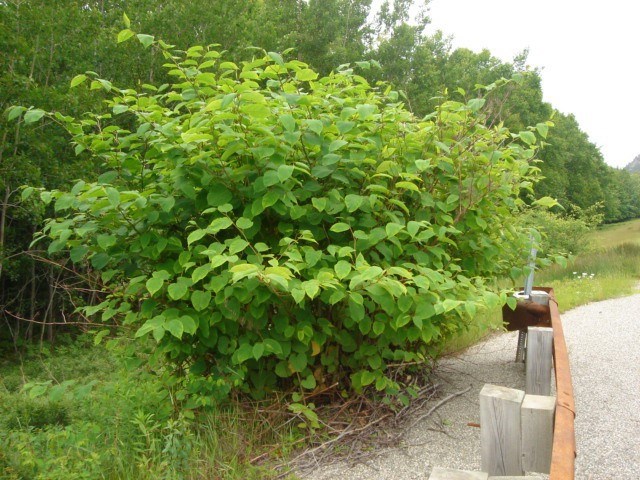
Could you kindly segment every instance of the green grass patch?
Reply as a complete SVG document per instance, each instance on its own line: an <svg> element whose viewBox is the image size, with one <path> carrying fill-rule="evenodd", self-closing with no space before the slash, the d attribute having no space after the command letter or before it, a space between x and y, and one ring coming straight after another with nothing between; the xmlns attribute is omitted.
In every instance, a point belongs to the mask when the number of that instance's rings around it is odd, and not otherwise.
<svg viewBox="0 0 640 480"><path fill-rule="evenodd" d="M162 386L157 377L129 364L119 350L111 351L101 346L95 346L82 340L56 345L54 349L31 350L18 361L14 358L0 359L0 445L0 478L11 479L194 479L268 479L275 475L268 470L251 464L251 460L269 450L276 456L287 454L287 446L295 440L297 433L285 427L276 430L254 405L243 406L233 404L193 416L174 408L170 392Z"/></svg>
<svg viewBox="0 0 640 480"><path fill-rule="evenodd" d="M596 248L605 249L610 248L627 243L631 243L640 245L640 219L636 219L631 221L602 226L591 232L588 237L594 244Z"/></svg>
<svg viewBox="0 0 640 480"><path fill-rule="evenodd" d="M561 312L586 303L629 295L637 291L638 283L640 279L640 243L620 243L611 248L594 250L576 257L564 268L557 266L542 271L538 276L537 284L553 287Z"/></svg>

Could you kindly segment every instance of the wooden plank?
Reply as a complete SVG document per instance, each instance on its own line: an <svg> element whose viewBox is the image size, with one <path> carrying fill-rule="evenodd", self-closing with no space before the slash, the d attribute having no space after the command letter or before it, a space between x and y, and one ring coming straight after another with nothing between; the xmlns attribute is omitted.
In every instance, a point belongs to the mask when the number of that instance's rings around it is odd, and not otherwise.
<svg viewBox="0 0 640 480"><path fill-rule="evenodd" d="M553 339L553 329L545 327L529 327L527 337L526 372L526 383L525 392L529 394L546 396L550 394L551 384L552 357Z"/></svg>
<svg viewBox="0 0 640 480"><path fill-rule="evenodd" d="M575 476L575 466L576 448L574 424L575 414L575 406L568 353L563 331L562 322L560 318L558 306L553 289L549 289L550 299L549 305L552 325L554 333L554 364L557 400L556 405L556 412L554 422L554 439L550 477L550 480L573 480Z"/></svg>
<svg viewBox="0 0 640 480"><path fill-rule="evenodd" d="M549 473L550 471L553 440L553 429L556 398L548 396L531 395L527 394L523 400L521 412L522 438L522 469L528 472Z"/></svg>
<svg viewBox="0 0 640 480"><path fill-rule="evenodd" d="M521 466L521 405L525 395L523 391L489 384L485 384L480 393L481 447L482 470L490 475L513 475L522 476L524 472Z"/></svg>
<svg viewBox="0 0 640 480"><path fill-rule="evenodd" d="M428 480L488 480L488 474L484 472L480 472L463 470L445 469L447 468L434 467Z"/></svg>

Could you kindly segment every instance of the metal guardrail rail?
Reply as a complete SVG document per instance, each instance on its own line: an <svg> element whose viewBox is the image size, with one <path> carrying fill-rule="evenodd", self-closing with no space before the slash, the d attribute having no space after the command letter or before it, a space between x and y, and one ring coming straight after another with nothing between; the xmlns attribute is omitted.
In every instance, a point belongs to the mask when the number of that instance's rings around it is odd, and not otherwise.
<svg viewBox="0 0 640 480"><path fill-rule="evenodd" d="M553 288L542 288L549 292L550 298L549 306L553 333L553 346L554 368L556 384L556 403L554 433L550 474L550 480L573 480L575 475L575 465L576 449L574 425L575 411L575 406L568 354L558 307Z"/></svg>

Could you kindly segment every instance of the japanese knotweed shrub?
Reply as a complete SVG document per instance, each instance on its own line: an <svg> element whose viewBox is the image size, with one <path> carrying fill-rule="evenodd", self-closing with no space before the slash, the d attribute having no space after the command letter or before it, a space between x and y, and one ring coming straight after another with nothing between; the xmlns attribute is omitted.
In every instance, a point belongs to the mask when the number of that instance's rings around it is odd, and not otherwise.
<svg viewBox="0 0 640 480"><path fill-rule="evenodd" d="M78 151L102 160L107 170L94 184L80 181L69 191L40 192L42 200L53 203L56 217L49 220L41 235L50 238L49 253L68 252L73 262L86 262L100 274L109 298L86 311L107 320L116 318L153 346L154 356L177 364L181 398L188 395L191 405L207 404L237 388L259 396L275 388L315 388L336 381L357 391L372 383L379 391L393 392L398 386L384 374L389 363L422 361L446 338L466 328L478 307L506 302L506 292L496 292L487 281L509 272L520 261L523 241L530 237L517 230L512 218L519 206L521 189L530 189L538 172L532 163L536 147L536 128L513 134L501 125L490 127L483 123L483 99L445 102L425 119L416 118L403 105L397 92L387 85L373 86L347 66L323 78L303 63L272 53L239 65L224 60L216 49L197 46L181 53L162 42L152 42L164 56L172 84L121 90L90 73L73 78L72 85L88 84L90 88L110 91L109 114L90 113L78 120L58 114L45 114L66 126ZM30 110L24 113L37 121L42 111ZM537 126L538 135L546 135L546 125ZM149 36L139 35L142 44L152 43Z"/></svg>

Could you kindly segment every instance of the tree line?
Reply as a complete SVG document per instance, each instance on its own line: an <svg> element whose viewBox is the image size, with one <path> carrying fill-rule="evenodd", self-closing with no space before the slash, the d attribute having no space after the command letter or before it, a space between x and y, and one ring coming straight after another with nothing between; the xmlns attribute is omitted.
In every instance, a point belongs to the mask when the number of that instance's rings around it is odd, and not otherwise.
<svg viewBox="0 0 640 480"><path fill-rule="evenodd" d="M109 88L70 91L71 78L88 71L121 87L168 81L159 48L141 49L131 42L119 44L116 39L123 26L123 13L131 19L132 28L182 48L197 44L217 44L235 61L248 60L264 51L283 52L310 65L321 74L328 74L340 65L368 60L379 67L362 71L362 75L372 84L379 80L389 81L402 91L404 104L417 116L429 114L445 95L464 102L476 96L476 84L487 85L501 78L519 78L486 105L491 125L502 123L514 132L551 119L555 126L549 130L545 147L538 153L538 166L545 178L535 186L535 197L554 196L569 214L600 207L605 222L620 221L640 216L640 177L607 166L598 148L593 144L572 115L560 113L542 99L540 72L527 65L526 51L509 62L498 59L486 50L478 53L463 48L453 49L450 39L442 33L427 34L427 3L410 0L385 1L376 13L370 0L171 0L158 3L150 0L5 0L0 2L0 111L5 112L12 105L34 106L79 118L83 112L101 109ZM69 277L56 264L39 262L37 252L25 255L34 233L40 229L45 215L42 205L21 200L21 185L41 186L49 189L71 184L78 179L94 180L101 172L101 166L70 145L67 133L55 121L45 120L30 126L1 115L0 126L0 309L11 328L20 329L20 322L11 323L11 318L40 318L45 325L83 300L76 295L94 296L90 288L80 294L69 288ZM25 332L12 332L13 338L47 334L50 329L31 322Z"/></svg>

